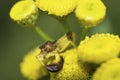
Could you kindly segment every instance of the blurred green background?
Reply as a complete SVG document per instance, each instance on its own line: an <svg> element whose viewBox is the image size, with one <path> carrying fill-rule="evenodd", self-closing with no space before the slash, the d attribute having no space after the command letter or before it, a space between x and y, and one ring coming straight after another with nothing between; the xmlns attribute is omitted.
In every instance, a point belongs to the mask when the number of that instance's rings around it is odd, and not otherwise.
<svg viewBox="0 0 120 80"><path fill-rule="evenodd" d="M1 0L0 3L0 80L24 80L24 79L21 75L20 71L19 70L19 64L22 60L22 57L29 51L38 45L42 44L44 42L35 31L29 28L23 27L13 22L9 17L9 13L10 9L17 0ZM105 4L107 7L107 15L104 21L96 27L92 29L89 30L89 35L93 34L97 32L109 32L115 34L120 35L120 4L120 0L103 0ZM40 12L39 18L37 22L40 27L48 34L50 35L55 39L57 39L64 34L64 31L62 26L58 21L44 13L45 12ZM69 22L71 29L71 31L73 31L77 33L77 39L78 41L81 31L81 29L77 20L72 13L70 16L69 14L68 21Z"/></svg>

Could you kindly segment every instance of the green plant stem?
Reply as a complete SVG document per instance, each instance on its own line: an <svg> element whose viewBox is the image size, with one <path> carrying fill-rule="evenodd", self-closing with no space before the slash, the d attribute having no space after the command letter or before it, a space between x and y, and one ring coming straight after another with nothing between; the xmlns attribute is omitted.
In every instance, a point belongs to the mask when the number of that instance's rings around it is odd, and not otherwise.
<svg viewBox="0 0 120 80"><path fill-rule="evenodd" d="M85 39L86 34L87 36L88 28L84 28L83 27L81 36L80 41Z"/></svg>
<svg viewBox="0 0 120 80"><path fill-rule="evenodd" d="M69 31L70 29L69 25L67 21L67 17L63 18L57 18L57 19L62 25L65 31L65 33Z"/></svg>
<svg viewBox="0 0 120 80"><path fill-rule="evenodd" d="M53 41L53 39L42 31L38 26L34 26L34 28L35 32L39 34L40 38L41 36L43 40L44 39L46 41Z"/></svg>

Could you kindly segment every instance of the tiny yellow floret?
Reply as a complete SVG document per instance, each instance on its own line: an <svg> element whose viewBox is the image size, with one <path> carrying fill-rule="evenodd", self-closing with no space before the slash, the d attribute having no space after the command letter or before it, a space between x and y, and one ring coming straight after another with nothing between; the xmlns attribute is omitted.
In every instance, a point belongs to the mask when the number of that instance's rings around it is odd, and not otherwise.
<svg viewBox="0 0 120 80"><path fill-rule="evenodd" d="M80 22L83 27L87 28L94 27L95 26L103 20L105 16L106 12L106 8L102 1L100 0L80 0L78 3L77 7L75 11L76 16Z"/></svg>
<svg viewBox="0 0 120 80"><path fill-rule="evenodd" d="M38 7L39 8L43 11L47 11L49 13L47 14L52 14L56 16L61 16L59 17L65 16L72 12L74 12L72 11L76 8L77 2L79 0L35 0L35 2Z"/></svg>
<svg viewBox="0 0 120 80"><path fill-rule="evenodd" d="M12 7L10 11L10 15L11 19L12 19L19 24L30 26L28 25L34 25L37 19L38 15L38 8L37 8L32 0L22 0L17 2L16 2L13 7Z"/></svg>
<svg viewBox="0 0 120 80"><path fill-rule="evenodd" d="M81 63L80 65L80 62L78 62L78 57L76 49L71 49L73 50L68 50L67 52L63 53L64 60L64 64L62 69L58 72L54 73L51 73L51 79L49 80L87 80L88 76L87 72L86 72L84 67Z"/></svg>
<svg viewBox="0 0 120 80"><path fill-rule="evenodd" d="M109 61L102 64L96 71L93 76L93 80L120 80L120 59L116 58L117 59L113 59Z"/></svg>
<svg viewBox="0 0 120 80"><path fill-rule="evenodd" d="M120 48L120 40L118 36L116 35L111 34L107 33L105 34L96 34L91 37L92 38L86 37L86 39L82 41L81 41L80 45L78 47L79 56L81 60L87 62L98 63L98 64L111 59L115 58L119 56Z"/></svg>
<svg viewBox="0 0 120 80"><path fill-rule="evenodd" d="M47 75L47 72L43 65L36 59L36 56L40 53L40 49L39 48L35 48L35 49L31 51L26 55L24 56L23 60L20 64L20 70L23 76L29 80L37 80Z"/></svg>

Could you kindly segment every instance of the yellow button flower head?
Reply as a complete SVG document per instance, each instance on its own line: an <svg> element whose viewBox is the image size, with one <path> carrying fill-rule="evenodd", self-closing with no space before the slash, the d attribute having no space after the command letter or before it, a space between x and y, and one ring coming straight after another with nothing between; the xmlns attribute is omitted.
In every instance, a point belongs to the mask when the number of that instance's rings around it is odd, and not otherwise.
<svg viewBox="0 0 120 80"><path fill-rule="evenodd" d="M78 47L78 50L80 59L86 62L89 62L98 63L98 64L107 60L118 57L120 50L120 41L119 37L111 34L96 34L91 37L92 38L86 37L86 39L82 41Z"/></svg>
<svg viewBox="0 0 120 80"><path fill-rule="evenodd" d="M80 0L77 7L75 12L76 16L80 21L81 24L86 28L94 27L95 26L102 21L106 13L106 8L104 4L103 4L101 0Z"/></svg>
<svg viewBox="0 0 120 80"><path fill-rule="evenodd" d="M78 57L77 53L75 49L73 49L68 51L62 54L64 54L64 63L63 67L60 71L55 73L51 73L51 79L49 80L87 80L88 76L86 71L85 70L83 65L82 64L78 64Z"/></svg>
<svg viewBox="0 0 120 80"><path fill-rule="evenodd" d="M19 1L12 7L10 11L10 15L11 19L12 19L19 24L30 26L34 25L38 16L38 10L33 1L31 0L23 0Z"/></svg>
<svg viewBox="0 0 120 80"><path fill-rule="evenodd" d="M40 52L40 49L39 48L35 48L35 49L27 54L24 58L20 65L20 70L23 76L28 79L31 80L36 80L41 78L47 75L47 71L46 70L42 65L43 64L39 64L41 63L36 59L36 54L37 56Z"/></svg>
<svg viewBox="0 0 120 80"><path fill-rule="evenodd" d="M120 80L120 59L113 59L109 61L101 65L102 66L98 68L96 72L95 72L93 76L93 80Z"/></svg>
<svg viewBox="0 0 120 80"><path fill-rule="evenodd" d="M47 14L52 14L58 16L62 16L60 17L65 16L70 13L76 8L76 4L78 0L36 0L35 4L36 2L36 4L41 10L46 11L49 13Z"/></svg>

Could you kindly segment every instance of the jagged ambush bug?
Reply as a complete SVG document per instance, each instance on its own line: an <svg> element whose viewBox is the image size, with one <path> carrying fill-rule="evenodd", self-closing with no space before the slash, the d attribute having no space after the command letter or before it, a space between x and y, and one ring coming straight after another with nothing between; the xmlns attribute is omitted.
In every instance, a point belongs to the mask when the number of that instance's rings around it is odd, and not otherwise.
<svg viewBox="0 0 120 80"><path fill-rule="evenodd" d="M64 61L63 57L59 54L63 53L67 48L69 48L75 40L75 34L71 32L69 32L56 41L53 42L49 41L45 42L42 46L40 46L41 51L39 55L37 57L40 62L45 66L48 71L52 72L56 72L62 69L62 68Z"/></svg>
<svg viewBox="0 0 120 80"><path fill-rule="evenodd" d="M56 50L56 44L53 42L48 41L40 47L41 51L39 55L37 57L40 62L45 66L48 71L52 72L56 72L60 70L61 70L61 69L63 65L63 61L64 63L62 56L60 56L58 52Z"/></svg>

